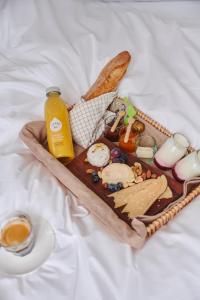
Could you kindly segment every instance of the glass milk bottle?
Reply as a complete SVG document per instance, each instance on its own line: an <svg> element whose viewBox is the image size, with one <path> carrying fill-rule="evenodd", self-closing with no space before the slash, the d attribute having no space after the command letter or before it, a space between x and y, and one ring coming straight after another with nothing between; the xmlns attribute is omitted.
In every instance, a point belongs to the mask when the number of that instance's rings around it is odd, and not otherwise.
<svg viewBox="0 0 200 300"><path fill-rule="evenodd" d="M45 117L47 132L47 136L49 151L53 155L57 158L66 157L70 159L74 159L74 152L71 132L68 112L65 102L61 99L60 95L61 93L59 87L51 87L46 90L46 94L48 98L45 104Z"/></svg>
<svg viewBox="0 0 200 300"><path fill-rule="evenodd" d="M192 178L193 177L200 176L200 149L199 151L195 151L191 153L182 159L176 164L174 169L173 170L173 174L175 178L181 181L188 180Z"/></svg>
<svg viewBox="0 0 200 300"><path fill-rule="evenodd" d="M186 153L189 146L189 143L185 136L181 134L177 133L174 134L174 135L165 141L165 142L156 153L154 159L155 163L159 168L164 169L169 169L173 167L177 161L183 157Z"/></svg>

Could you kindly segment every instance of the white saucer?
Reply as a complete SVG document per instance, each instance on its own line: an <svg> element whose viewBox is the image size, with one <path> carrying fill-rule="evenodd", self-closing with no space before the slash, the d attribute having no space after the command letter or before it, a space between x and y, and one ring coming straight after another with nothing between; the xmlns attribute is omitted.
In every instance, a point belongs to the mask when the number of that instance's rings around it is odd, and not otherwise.
<svg viewBox="0 0 200 300"><path fill-rule="evenodd" d="M55 235L53 230L49 223L41 217L37 218L31 218L35 233L36 237L35 244L32 250L27 256L21 257L15 255L9 252L2 248L0 248L0 272L5 274L14 275L20 275L32 272L43 264L47 259L51 253L54 247L55 241Z"/></svg>

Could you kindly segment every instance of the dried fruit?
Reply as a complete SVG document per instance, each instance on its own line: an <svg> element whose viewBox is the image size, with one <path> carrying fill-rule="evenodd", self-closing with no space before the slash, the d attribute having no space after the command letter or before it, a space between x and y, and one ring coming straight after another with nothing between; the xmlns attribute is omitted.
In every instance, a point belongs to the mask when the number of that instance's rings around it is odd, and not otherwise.
<svg viewBox="0 0 200 300"><path fill-rule="evenodd" d="M108 184L106 183L103 184L104 189L107 189L108 188Z"/></svg>
<svg viewBox="0 0 200 300"><path fill-rule="evenodd" d="M147 177L145 172L143 172L141 176L143 179L144 180L146 180L146 176Z"/></svg>
<svg viewBox="0 0 200 300"><path fill-rule="evenodd" d="M135 185L134 181L133 183L129 183L128 185L129 187Z"/></svg>
<svg viewBox="0 0 200 300"><path fill-rule="evenodd" d="M140 183L144 181L145 180L141 177L143 176L139 176L135 179L135 183Z"/></svg>
<svg viewBox="0 0 200 300"><path fill-rule="evenodd" d="M146 178L149 179L151 178L151 171L149 169L146 173Z"/></svg>
<svg viewBox="0 0 200 300"><path fill-rule="evenodd" d="M151 176L152 179L156 179L157 178L157 174L153 173Z"/></svg>
<svg viewBox="0 0 200 300"><path fill-rule="evenodd" d="M91 174L95 171L92 169L87 169L86 172L87 174Z"/></svg>

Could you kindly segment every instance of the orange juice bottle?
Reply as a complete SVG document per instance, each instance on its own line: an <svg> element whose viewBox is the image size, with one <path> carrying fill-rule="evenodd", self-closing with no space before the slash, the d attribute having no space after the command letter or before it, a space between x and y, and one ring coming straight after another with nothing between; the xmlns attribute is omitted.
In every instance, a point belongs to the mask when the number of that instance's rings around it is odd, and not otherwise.
<svg viewBox="0 0 200 300"><path fill-rule="evenodd" d="M47 137L49 150L51 154L57 158L66 157L70 159L74 159L74 152L71 132L68 112L67 107L64 101L60 98L61 92L58 87L49 87L46 91L47 98L45 105L45 117L47 132Z"/></svg>

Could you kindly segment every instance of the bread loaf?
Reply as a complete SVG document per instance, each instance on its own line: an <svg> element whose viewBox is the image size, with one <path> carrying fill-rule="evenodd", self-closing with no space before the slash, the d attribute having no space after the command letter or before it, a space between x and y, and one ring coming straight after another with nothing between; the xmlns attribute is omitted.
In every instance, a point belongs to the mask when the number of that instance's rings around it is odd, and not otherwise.
<svg viewBox="0 0 200 300"><path fill-rule="evenodd" d="M106 65L102 70L99 75L97 79L87 92L82 98L87 101L103 94L116 90L128 67L131 57L130 53L127 51L123 51L116 56L109 62Z"/></svg>

